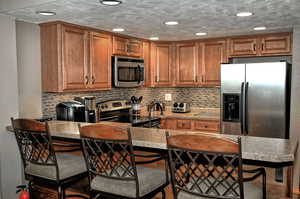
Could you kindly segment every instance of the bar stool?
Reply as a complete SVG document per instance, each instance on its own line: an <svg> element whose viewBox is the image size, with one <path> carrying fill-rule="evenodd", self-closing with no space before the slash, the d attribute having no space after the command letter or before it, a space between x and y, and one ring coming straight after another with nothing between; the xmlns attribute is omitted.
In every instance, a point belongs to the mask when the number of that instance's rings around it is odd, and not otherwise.
<svg viewBox="0 0 300 199"><path fill-rule="evenodd" d="M140 164L147 164L166 159L166 155L158 154L145 155L143 154L136 154L133 149L130 129L121 128L99 124L98 124L81 127L79 125L81 139L89 175L90 185L90 198L96 197L113 198L139 198L144 199L154 197L157 193L161 192L164 199L165 197L165 193L164 188L169 184L167 168L163 170L157 168L153 168L138 166ZM142 157L148 159L143 161L136 161L136 157Z"/></svg>
<svg viewBox="0 0 300 199"><path fill-rule="evenodd" d="M234 199L253 199L266 198L266 174L264 168L262 168L251 170L242 170L241 143L240 137L237 142L226 139L202 135L175 135L169 136L169 133L166 133L167 137L167 144L170 164L173 192L176 199L198 199L211 198ZM263 176L263 188L247 182L253 180L260 176ZM243 172L251 173L252 176L247 178L243 178Z"/></svg>
<svg viewBox="0 0 300 199"><path fill-rule="evenodd" d="M54 150L55 142L54 144L48 131L48 124L42 123L34 120L26 119L15 119L11 118L12 124L24 167L25 178L29 181L29 189L31 189L32 182L33 183L56 186L58 191L58 198L63 198L68 197L65 193L65 188L71 184L87 176L87 171L84 158L80 155L76 155L63 152L68 152L68 150L64 150L61 152ZM72 147L71 151L74 151L74 149L81 150L80 145L63 145L66 147Z"/></svg>

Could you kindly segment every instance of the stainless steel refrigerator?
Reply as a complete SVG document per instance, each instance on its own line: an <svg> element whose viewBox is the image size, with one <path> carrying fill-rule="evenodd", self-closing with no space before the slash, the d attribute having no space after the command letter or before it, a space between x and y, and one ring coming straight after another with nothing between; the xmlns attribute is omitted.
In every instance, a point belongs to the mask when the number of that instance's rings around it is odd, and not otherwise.
<svg viewBox="0 0 300 199"><path fill-rule="evenodd" d="M227 134L243 135L278 138L289 138L290 94L290 80L291 66L286 62L267 62L269 63L229 64L221 64L221 119L222 133Z"/></svg>

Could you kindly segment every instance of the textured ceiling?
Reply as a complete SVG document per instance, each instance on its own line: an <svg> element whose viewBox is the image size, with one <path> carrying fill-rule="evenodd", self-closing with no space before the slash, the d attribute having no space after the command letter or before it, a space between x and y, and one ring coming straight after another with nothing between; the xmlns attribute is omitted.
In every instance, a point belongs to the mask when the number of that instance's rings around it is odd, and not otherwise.
<svg viewBox="0 0 300 199"><path fill-rule="evenodd" d="M200 38L255 33L252 27L261 26L268 26L268 31L259 31L260 33L267 32L288 31L292 30L293 26L300 25L300 0L123 0L122 5L115 7L101 5L98 0L44 0L35 2L30 5L26 4L23 8L18 7L14 8L12 6L5 8L5 6L0 7L0 13L15 16L17 19L37 23L59 20L77 24L89 26L105 30L111 31L112 28L121 27L125 29L124 34L148 39L151 36L157 36L162 40L181 40L199 38L193 34L197 32L207 32L208 35ZM58 14L55 16L41 16L34 13L39 10L54 11ZM254 12L253 16L244 18L236 17L235 14L244 11ZM165 26L164 21L174 20L179 21L179 25L175 26ZM14 4L17 1L23 2L25 0L14 0Z"/></svg>

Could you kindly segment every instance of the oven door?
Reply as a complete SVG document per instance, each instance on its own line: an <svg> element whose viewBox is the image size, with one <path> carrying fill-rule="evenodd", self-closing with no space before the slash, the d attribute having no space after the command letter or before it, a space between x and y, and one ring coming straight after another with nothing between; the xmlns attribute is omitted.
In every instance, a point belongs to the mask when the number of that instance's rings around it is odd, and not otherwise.
<svg viewBox="0 0 300 199"><path fill-rule="evenodd" d="M114 68L114 86L117 87L136 87L140 86L144 84L144 64L142 63L131 62L127 61L128 62L117 62Z"/></svg>

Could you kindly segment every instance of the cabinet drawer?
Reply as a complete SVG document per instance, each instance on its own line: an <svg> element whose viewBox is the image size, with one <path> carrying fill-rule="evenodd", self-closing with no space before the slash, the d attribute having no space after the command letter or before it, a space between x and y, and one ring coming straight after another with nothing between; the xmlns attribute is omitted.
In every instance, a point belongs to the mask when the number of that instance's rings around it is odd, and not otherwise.
<svg viewBox="0 0 300 199"><path fill-rule="evenodd" d="M193 121L189 120L177 120L177 129L191 129L191 122Z"/></svg>
<svg viewBox="0 0 300 199"><path fill-rule="evenodd" d="M195 121L194 124L194 130L199 130L210 131L214 131L219 132L220 130L220 126L219 122L215 121Z"/></svg>

